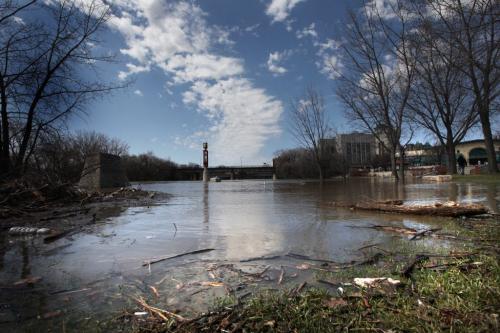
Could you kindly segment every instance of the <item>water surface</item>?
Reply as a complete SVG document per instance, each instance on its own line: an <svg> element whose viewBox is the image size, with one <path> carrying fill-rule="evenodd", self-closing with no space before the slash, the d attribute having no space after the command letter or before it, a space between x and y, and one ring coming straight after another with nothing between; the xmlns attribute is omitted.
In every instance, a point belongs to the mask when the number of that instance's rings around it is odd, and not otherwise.
<svg viewBox="0 0 500 333"><path fill-rule="evenodd" d="M134 185L145 190L167 192L173 196L166 201L150 207L129 208L122 213L67 239L62 239L47 245L38 238L15 238L0 234L0 243L5 248L0 255L0 328L16 331L26 331L47 328L70 331L94 325L96 319L134 305L130 298L141 294L151 295L150 286L156 286L163 305L186 311L200 311L207 308L215 296L222 296L228 291L221 288L200 288L200 283L215 278L210 273L210 266L218 263L236 263L239 268L258 271L270 264L273 268L295 264L283 259L271 262L259 261L246 265L238 261L244 259L275 254L295 253L342 262L360 259L363 255L358 249L368 244L377 243L390 248L395 241L400 241L402 236L360 227L378 224L425 228L438 226L444 219L360 212L334 208L332 202L354 202L370 200L402 199L408 202L454 201L482 203L498 213L500 186L494 184L420 183L396 184L392 181L361 178L344 181L332 181L320 186L317 182L294 181L227 181L205 184L198 182L171 182L140 184ZM204 248L215 248L211 252L167 261L143 267L142 262L153 258L178 254ZM40 281L27 288L12 288L14 283L29 276L42 277ZM449 246L443 242L435 246Z"/></svg>

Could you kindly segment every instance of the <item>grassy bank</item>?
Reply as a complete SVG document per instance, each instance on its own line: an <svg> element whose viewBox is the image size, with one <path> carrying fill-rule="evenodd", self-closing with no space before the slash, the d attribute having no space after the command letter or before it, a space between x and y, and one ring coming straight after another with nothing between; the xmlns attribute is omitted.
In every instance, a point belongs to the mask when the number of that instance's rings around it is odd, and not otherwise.
<svg viewBox="0 0 500 333"><path fill-rule="evenodd" d="M499 183L500 185L500 173L496 173L498 174L491 174L469 175L453 175L453 180L459 182L463 182L484 183Z"/></svg>
<svg viewBox="0 0 500 333"><path fill-rule="evenodd" d="M454 236L461 241L453 247L440 247L431 252L429 246L403 247L384 252L383 256L375 246L366 249L368 258L382 257L340 269L331 263L319 263L315 264L314 285L299 283L293 288L265 290L241 300L231 296L219 300L213 311L194 318L186 319L160 309L144 307L151 314L146 318L136 318L131 310L118 321L118 326L138 332L353 332L361 331L396 332L495 332L499 330L500 289L499 240L499 219L459 219L448 222L455 224ZM391 278L400 282L394 285L384 280L366 287L357 286L355 278ZM447 232L452 230L452 226L444 225ZM284 279L291 276L286 271Z"/></svg>

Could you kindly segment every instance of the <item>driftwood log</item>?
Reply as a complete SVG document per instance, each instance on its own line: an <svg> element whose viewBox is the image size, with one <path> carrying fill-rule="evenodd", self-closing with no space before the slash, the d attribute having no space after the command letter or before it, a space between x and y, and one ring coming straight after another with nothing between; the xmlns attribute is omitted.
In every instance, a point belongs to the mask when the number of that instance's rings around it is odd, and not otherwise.
<svg viewBox="0 0 500 333"><path fill-rule="evenodd" d="M392 201L364 202L348 205L336 204L336 206L343 207L348 207L352 209L397 213L420 215L428 215L452 217L467 216L479 215L488 213L488 209L484 206L480 204L465 204L453 202L438 203L427 205L405 205L401 200L390 200Z"/></svg>

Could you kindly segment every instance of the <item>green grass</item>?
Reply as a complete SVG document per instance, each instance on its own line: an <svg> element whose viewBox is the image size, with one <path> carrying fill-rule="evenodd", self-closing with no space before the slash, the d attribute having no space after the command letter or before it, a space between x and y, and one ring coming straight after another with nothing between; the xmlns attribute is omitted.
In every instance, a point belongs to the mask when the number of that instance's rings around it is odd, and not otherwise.
<svg viewBox="0 0 500 333"><path fill-rule="evenodd" d="M490 174L468 175L453 175L452 178L454 181L461 182L485 183L500 183L500 173L496 173L498 174Z"/></svg>

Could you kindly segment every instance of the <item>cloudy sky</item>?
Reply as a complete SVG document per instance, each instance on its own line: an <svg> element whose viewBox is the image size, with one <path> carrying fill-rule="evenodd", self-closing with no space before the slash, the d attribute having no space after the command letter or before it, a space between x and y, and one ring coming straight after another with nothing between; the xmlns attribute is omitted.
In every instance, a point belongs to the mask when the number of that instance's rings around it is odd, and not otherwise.
<svg viewBox="0 0 500 333"><path fill-rule="evenodd" d="M301 95L308 85L315 85L325 96L333 128L340 132L350 131L350 125L342 116L342 108L333 95L334 79L326 64L330 62L335 63L336 40L340 39L347 19L347 9L361 5L358 1L344 0L207 0L203 1L145 0L114 0L114 13L109 23L109 30L104 37L105 47L118 54L117 63L103 67L101 75L125 81L133 80L130 87L90 106L88 116L72 120L71 128L77 130L95 130L126 141L131 146L131 154L151 151L161 157L169 157L179 163L201 163L202 142L209 141L211 165L259 164L270 161L277 150L298 145L288 131L290 100Z"/></svg>

